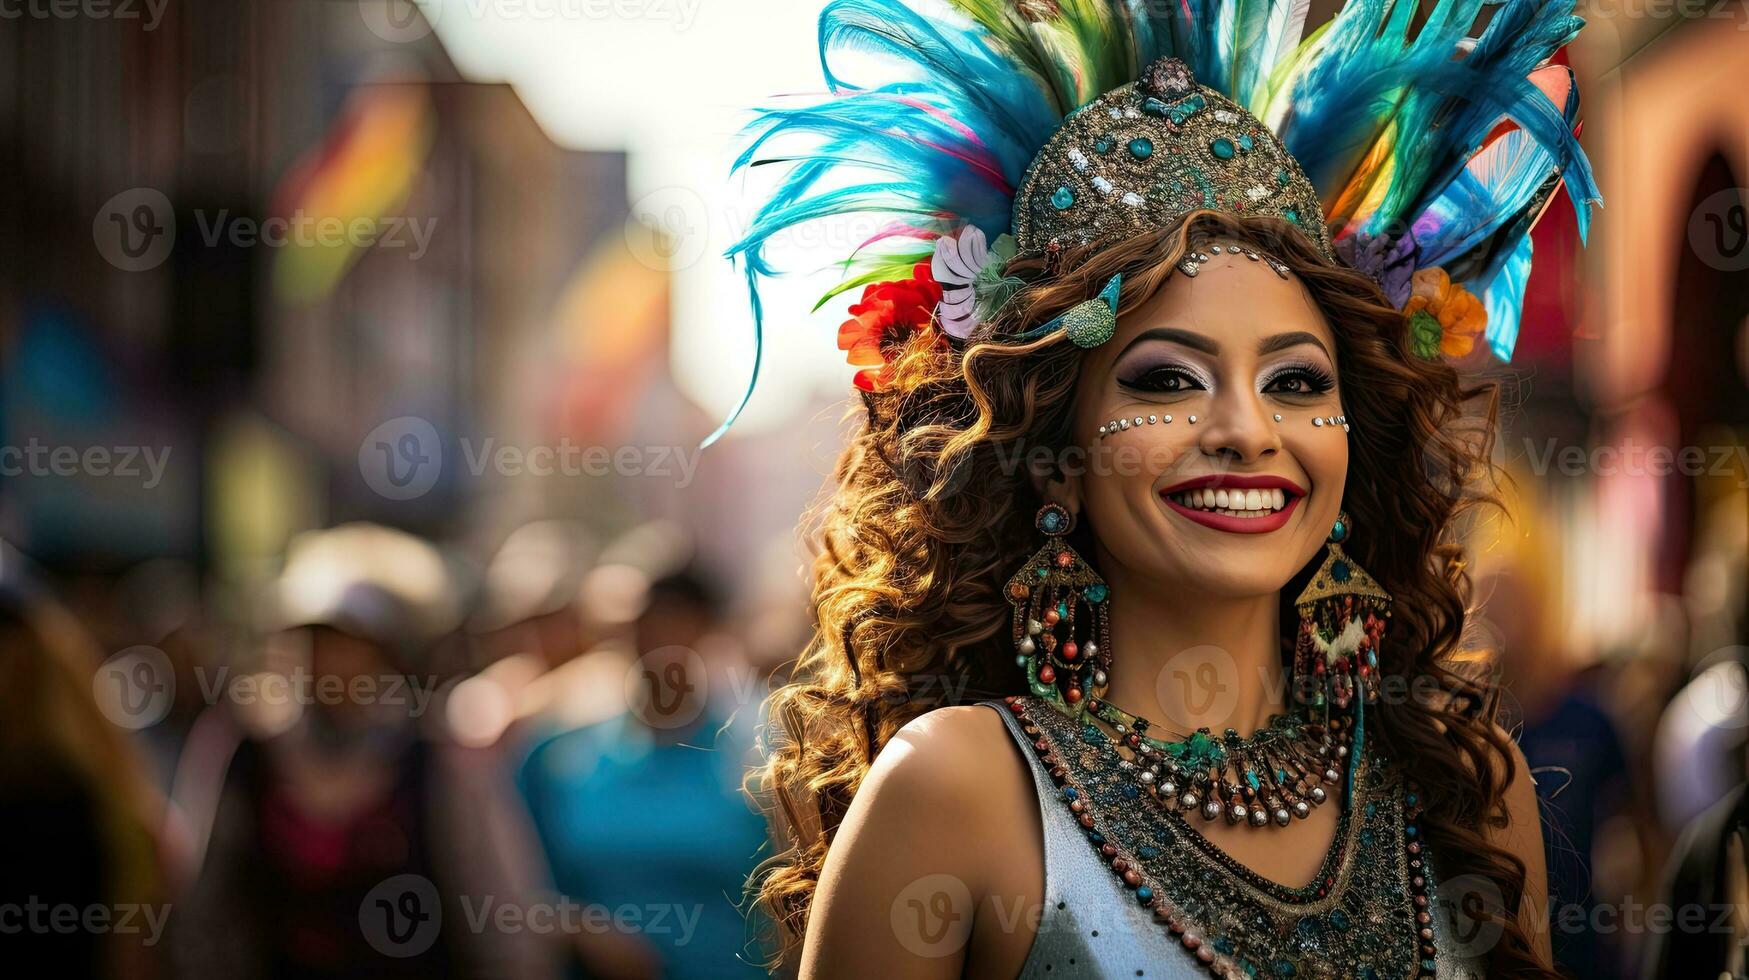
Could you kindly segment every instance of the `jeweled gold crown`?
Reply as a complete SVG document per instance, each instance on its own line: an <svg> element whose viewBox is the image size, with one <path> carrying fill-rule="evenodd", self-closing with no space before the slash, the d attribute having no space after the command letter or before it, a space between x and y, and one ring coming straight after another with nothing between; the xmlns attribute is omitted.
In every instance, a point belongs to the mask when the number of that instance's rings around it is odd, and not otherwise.
<svg viewBox="0 0 1749 980"><path fill-rule="evenodd" d="M1086 243L1168 225L1198 209L1277 217L1294 224L1327 258L1336 261L1317 191L1277 137L1251 113L1207 86L1198 85L1185 62L1169 57L1152 61L1137 82L1107 93L1068 117L1031 164L1016 196L1012 231L1021 254Z"/></svg>

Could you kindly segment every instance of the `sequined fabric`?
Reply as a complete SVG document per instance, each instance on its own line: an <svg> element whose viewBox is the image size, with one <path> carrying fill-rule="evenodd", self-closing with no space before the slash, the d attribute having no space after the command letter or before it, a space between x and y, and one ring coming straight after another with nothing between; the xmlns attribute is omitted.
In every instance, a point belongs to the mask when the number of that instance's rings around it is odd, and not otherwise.
<svg viewBox="0 0 1749 980"><path fill-rule="evenodd" d="M1023 976L1162 977L1254 976L1353 977L1474 977L1473 965L1440 952L1437 962L1424 956L1422 929L1431 927L1438 947L1439 923L1420 920L1414 896L1434 893L1424 854L1410 854L1403 786L1387 766L1361 752L1350 763L1354 792L1317 880L1303 888L1290 888L1260 877L1237 863L1138 791L1119 765L1121 757L1103 729L1067 718L1036 699L1027 698L1024 717L994 701L1034 772L1045 830L1046 890L1043 915ZM1133 863L1143 887L1128 883L1110 867L1114 854ZM1060 786L1041 757L1040 740L1065 777ZM1085 803L1081 815L1070 812L1067 790ZM1179 921L1171 928L1155 907L1170 908Z"/></svg>

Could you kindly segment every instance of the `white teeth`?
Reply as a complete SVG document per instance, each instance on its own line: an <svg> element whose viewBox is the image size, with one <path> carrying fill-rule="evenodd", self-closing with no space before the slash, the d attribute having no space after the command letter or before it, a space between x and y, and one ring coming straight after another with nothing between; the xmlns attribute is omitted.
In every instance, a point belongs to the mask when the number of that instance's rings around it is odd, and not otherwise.
<svg viewBox="0 0 1749 980"><path fill-rule="evenodd" d="M1283 489L1275 488L1260 490L1237 490L1199 488L1171 495L1172 499L1188 508L1214 512L1236 517L1251 518L1261 517L1285 507L1288 497Z"/></svg>

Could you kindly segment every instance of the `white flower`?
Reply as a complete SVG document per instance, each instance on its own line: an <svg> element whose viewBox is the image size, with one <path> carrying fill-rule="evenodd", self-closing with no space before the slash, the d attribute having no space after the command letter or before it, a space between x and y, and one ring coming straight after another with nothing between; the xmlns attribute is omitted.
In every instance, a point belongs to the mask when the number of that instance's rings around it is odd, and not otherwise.
<svg viewBox="0 0 1749 980"><path fill-rule="evenodd" d="M944 331L957 338L966 339L979 322L974 285L980 271L990 258L986 237L978 227L968 224L953 235L944 235L937 239L931 266L932 276L942 288L943 297L937 308L939 320Z"/></svg>

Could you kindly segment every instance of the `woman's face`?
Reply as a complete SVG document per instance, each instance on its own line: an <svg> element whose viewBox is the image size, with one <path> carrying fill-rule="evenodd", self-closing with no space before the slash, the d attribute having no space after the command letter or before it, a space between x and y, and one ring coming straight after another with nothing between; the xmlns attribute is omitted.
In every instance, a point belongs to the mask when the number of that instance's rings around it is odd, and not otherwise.
<svg viewBox="0 0 1749 980"><path fill-rule="evenodd" d="M1157 582L1178 594L1240 598L1277 592L1320 548L1340 508L1348 463L1347 431L1329 418L1343 414L1332 330L1297 277L1280 277L1268 264L1222 252L1203 264L1195 277L1175 273L1147 304L1120 317L1115 336L1083 357L1075 409L1076 438L1090 455L1081 475L1053 488L1075 499L1106 554L1130 576ZM1128 418L1131 426L1101 435L1100 428Z"/></svg>

